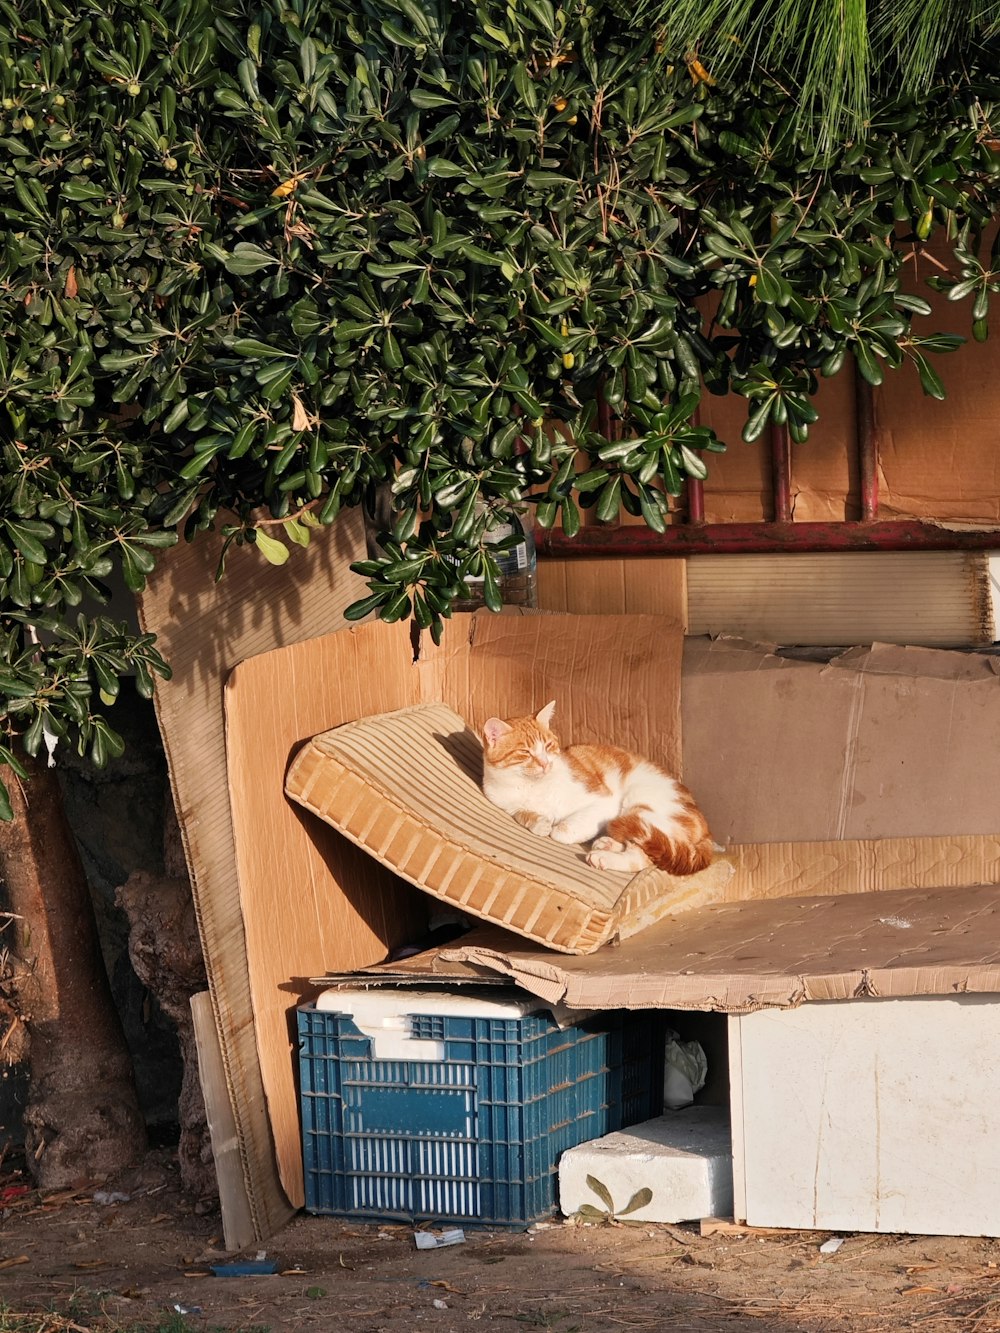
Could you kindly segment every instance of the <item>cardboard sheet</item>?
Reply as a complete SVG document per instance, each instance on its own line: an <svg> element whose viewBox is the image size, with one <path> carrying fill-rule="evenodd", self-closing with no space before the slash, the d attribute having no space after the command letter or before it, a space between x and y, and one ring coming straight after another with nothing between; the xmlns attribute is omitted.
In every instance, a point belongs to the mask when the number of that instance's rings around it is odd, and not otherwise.
<svg viewBox="0 0 1000 1333"><path fill-rule="evenodd" d="M538 561L538 604L542 609L580 614L655 614L668 616L687 627L687 561L681 556L663 556L651 558L630 557L626 560L578 557L569 560L548 558Z"/></svg>
<svg viewBox="0 0 1000 1333"><path fill-rule="evenodd" d="M733 903L705 908L654 926L639 936L585 958L559 956L495 928L483 928L454 946L392 965L403 974L469 977L470 970L504 975L545 1000L575 1008L647 1008L708 1009L739 1014L762 1006L791 1006L806 1001L1000 991L1000 907L996 884L941 890L936 888Z"/></svg>
<svg viewBox="0 0 1000 1333"><path fill-rule="evenodd" d="M273 567L250 549L231 549L224 578L214 583L221 539L210 534L165 553L139 602L143 629L157 634L157 645L174 668L172 679L157 685L155 703L183 838L215 1016L244 1169L252 1221L258 1240L273 1235L293 1211L279 1183L256 1043L249 981L246 939L237 882L234 834L228 796L222 689L230 669L238 660L343 625L342 609L365 591L364 582L348 572L349 561L363 557L364 543L360 515L348 514L332 528L318 532L307 550L296 549L286 566ZM256 784L258 760L269 751L266 715L259 716L253 750L240 772L248 786ZM356 961L371 962L382 954L374 948ZM286 679L279 688L284 695L292 688Z"/></svg>
<svg viewBox="0 0 1000 1333"><path fill-rule="evenodd" d="M680 672L684 637L678 623L656 616L493 615L481 612L451 620L440 648L422 644L416 661L408 625L362 624L244 660L229 676L225 700L231 803L253 1017L262 1080L283 1189L294 1205L302 1204L301 1148L291 1020L295 1006L316 993L309 979L326 970L359 968L385 958L394 947L419 936L431 900L393 877L387 869L283 796L285 774L294 752L312 736L358 718L426 702L443 701L478 730L489 715L521 715L557 698L556 729L573 742L608 740L674 764L680 752Z"/></svg>
<svg viewBox="0 0 1000 1333"><path fill-rule="evenodd" d="M1000 827L997 796L1000 780L1000 659L988 654L880 645L848 651L826 663L791 659L739 640L687 640L683 692L684 774L720 843L772 842L994 834Z"/></svg>
<svg viewBox="0 0 1000 1333"><path fill-rule="evenodd" d="M688 561L689 634L737 634L747 639L794 645L855 645L877 641L944 647L990 646L998 636L993 613L988 552L947 551L851 552L700 556Z"/></svg>

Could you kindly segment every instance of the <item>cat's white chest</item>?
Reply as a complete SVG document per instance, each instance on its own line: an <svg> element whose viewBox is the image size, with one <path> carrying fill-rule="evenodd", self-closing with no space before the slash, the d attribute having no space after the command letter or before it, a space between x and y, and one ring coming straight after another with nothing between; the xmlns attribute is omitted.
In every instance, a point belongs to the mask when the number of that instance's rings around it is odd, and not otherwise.
<svg viewBox="0 0 1000 1333"><path fill-rule="evenodd" d="M510 813L529 812L550 817L554 808L553 793L548 776L532 780L517 772L488 773L484 774L484 792L491 801Z"/></svg>
<svg viewBox="0 0 1000 1333"><path fill-rule="evenodd" d="M560 755L548 772L536 778L528 777L518 771L485 772L484 777L484 791L489 799L510 813L529 812L556 822L584 805L595 805L595 797L574 777L564 759ZM611 813L617 813L617 801L610 795L605 799Z"/></svg>

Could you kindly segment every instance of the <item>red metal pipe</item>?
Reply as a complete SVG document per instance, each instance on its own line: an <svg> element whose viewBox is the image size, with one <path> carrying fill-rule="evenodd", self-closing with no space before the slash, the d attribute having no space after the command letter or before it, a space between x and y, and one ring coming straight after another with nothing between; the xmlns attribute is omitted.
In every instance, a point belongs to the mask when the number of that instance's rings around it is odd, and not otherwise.
<svg viewBox="0 0 1000 1333"><path fill-rule="evenodd" d="M788 523L792 519L790 446L787 426L772 424L770 431L774 519L775 523Z"/></svg>
<svg viewBox="0 0 1000 1333"><path fill-rule="evenodd" d="M958 550L1000 549L1000 526L978 529L954 529L916 520L885 520L865 523L847 522L780 522L717 524L680 524L668 527L662 535L644 526L607 527L602 525L585 526L574 538L567 538L560 530L534 530L539 555L556 558L604 556L618 558L634 556L847 551Z"/></svg>
<svg viewBox="0 0 1000 1333"><path fill-rule="evenodd" d="M879 507L878 477L878 459L879 441L875 416L873 387L860 374L855 366L856 431L857 438L859 467L859 481L862 521L873 521L878 519Z"/></svg>
<svg viewBox="0 0 1000 1333"><path fill-rule="evenodd" d="M693 525L703 525L705 521L704 496L704 484L701 479L690 477L686 478L687 522Z"/></svg>
<svg viewBox="0 0 1000 1333"><path fill-rule="evenodd" d="M694 524L704 524L705 520L704 497L704 484L702 479L689 476L686 480L685 490L686 494L687 522ZM690 418L690 424L695 427L700 426L700 408L696 406Z"/></svg>

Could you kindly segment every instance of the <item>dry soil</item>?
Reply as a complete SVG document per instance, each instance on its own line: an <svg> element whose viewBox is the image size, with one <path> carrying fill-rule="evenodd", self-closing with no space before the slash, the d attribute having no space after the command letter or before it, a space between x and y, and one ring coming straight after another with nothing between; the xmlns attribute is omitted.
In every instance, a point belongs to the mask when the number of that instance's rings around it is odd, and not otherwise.
<svg viewBox="0 0 1000 1333"><path fill-rule="evenodd" d="M697 1224L669 1226L553 1222L520 1232L467 1231L464 1244L419 1251L409 1227L360 1225L300 1214L272 1240L237 1256L224 1251L219 1213L200 1210L182 1195L171 1152L161 1149L119 1182L46 1196L36 1193L15 1161L0 1166L0 1328L56 1333L90 1330L171 1333L262 1333L266 1330L334 1330L338 1333L521 1333L534 1328L566 1333L618 1333L622 1330L783 1333L850 1330L984 1333L1000 1330L1000 1240L857 1234L845 1236L835 1253L820 1252L828 1232L731 1230L703 1236ZM219 1277L212 1266L258 1256L258 1248L278 1264L275 1276Z"/></svg>

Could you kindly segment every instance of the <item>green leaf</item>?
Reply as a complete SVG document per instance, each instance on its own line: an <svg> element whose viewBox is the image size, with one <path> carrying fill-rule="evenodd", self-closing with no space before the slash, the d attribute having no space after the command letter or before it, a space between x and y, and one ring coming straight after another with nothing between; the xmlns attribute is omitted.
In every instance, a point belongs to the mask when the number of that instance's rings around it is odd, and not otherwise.
<svg viewBox="0 0 1000 1333"><path fill-rule="evenodd" d="M40 539L49 538L55 536L55 530L49 524L30 521L17 521L6 519L4 525L14 544L25 558L32 563L43 566L47 563L48 555L45 547Z"/></svg>
<svg viewBox="0 0 1000 1333"><path fill-rule="evenodd" d="M684 468L688 475L701 480L708 477L708 468L702 457L686 445L681 442L679 449Z"/></svg>
<svg viewBox="0 0 1000 1333"><path fill-rule="evenodd" d="M344 614L345 619L352 621L360 620L384 605L391 593L392 589L386 589L370 595L351 604L345 609Z"/></svg>
<svg viewBox="0 0 1000 1333"><path fill-rule="evenodd" d="M74 202L80 202L107 198L107 190L77 177L65 181L61 187L61 193L63 197Z"/></svg>
<svg viewBox="0 0 1000 1333"><path fill-rule="evenodd" d="M633 1194L626 1206L617 1213L617 1217L624 1217L648 1205L653 1200L653 1191L648 1187L642 1187Z"/></svg>
<svg viewBox="0 0 1000 1333"><path fill-rule="evenodd" d="M915 352L913 356L916 364L923 392L927 395L938 400L943 400L947 397L944 384L932 366L921 353Z"/></svg>
<svg viewBox="0 0 1000 1333"><path fill-rule="evenodd" d="M609 1215L613 1216L615 1211L612 1197L606 1185L594 1176L588 1174L585 1178L586 1184L591 1191L596 1194L601 1201L605 1206Z"/></svg>
<svg viewBox="0 0 1000 1333"><path fill-rule="evenodd" d="M236 275L250 275L263 269L277 265L280 261L276 256L267 252L257 245L247 242L240 242L235 245L232 255L225 261L225 266L228 271Z"/></svg>
<svg viewBox="0 0 1000 1333"><path fill-rule="evenodd" d="M276 565L283 565L289 558L290 553L288 548L282 543L264 532L259 527L254 529L255 533L255 546L269 563Z"/></svg>
<svg viewBox="0 0 1000 1333"><path fill-rule="evenodd" d="M425 89L414 89L410 95L410 100L413 105L421 109L428 109L454 105L454 99L443 94L435 93Z"/></svg>
<svg viewBox="0 0 1000 1333"><path fill-rule="evenodd" d="M883 382L884 372L875 355L866 344L859 340L854 343L854 351L857 367L863 378L871 385L878 386Z"/></svg>
<svg viewBox="0 0 1000 1333"><path fill-rule="evenodd" d="M448 178L465 177L468 170L459 164L443 158L436 157L428 161L427 168L429 175L440 178Z"/></svg>
<svg viewBox="0 0 1000 1333"><path fill-rule="evenodd" d="M285 352L272 344L251 338L240 338L233 341L231 345L232 349L240 355L250 358L268 359L278 356L292 356L292 353Z"/></svg>
<svg viewBox="0 0 1000 1333"><path fill-rule="evenodd" d="M621 502L621 476L614 476L603 488L597 501L596 514L600 521L609 522L618 516Z"/></svg>

